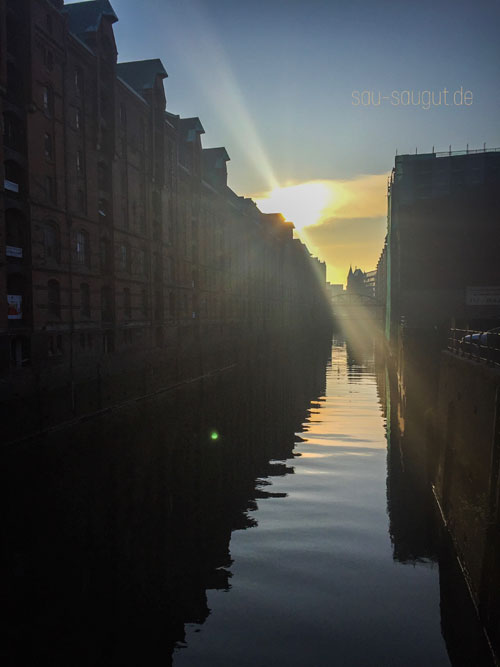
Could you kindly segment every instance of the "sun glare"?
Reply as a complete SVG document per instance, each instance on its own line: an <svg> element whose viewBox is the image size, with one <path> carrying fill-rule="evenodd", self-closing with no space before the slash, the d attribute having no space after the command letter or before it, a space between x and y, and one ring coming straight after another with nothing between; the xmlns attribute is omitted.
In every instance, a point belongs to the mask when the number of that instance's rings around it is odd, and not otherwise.
<svg viewBox="0 0 500 667"><path fill-rule="evenodd" d="M297 230L301 230L306 227L317 224L321 220L322 214L335 197L335 191L326 183L313 181L305 183L276 188L265 197L256 200L257 205L265 213L281 212L286 218L294 223Z"/></svg>

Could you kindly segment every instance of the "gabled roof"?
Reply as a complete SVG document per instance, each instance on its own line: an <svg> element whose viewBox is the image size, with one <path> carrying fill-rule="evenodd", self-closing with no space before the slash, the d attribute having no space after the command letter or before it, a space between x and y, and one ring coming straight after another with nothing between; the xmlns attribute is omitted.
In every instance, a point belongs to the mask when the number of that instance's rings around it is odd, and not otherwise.
<svg viewBox="0 0 500 667"><path fill-rule="evenodd" d="M193 117L191 118L181 118L179 122L179 128L181 133L181 137L183 141L192 142L195 140L197 134L204 134L205 131L198 117Z"/></svg>
<svg viewBox="0 0 500 667"><path fill-rule="evenodd" d="M231 160L225 148L223 147L218 147L216 148L208 148L202 150L202 154L203 164L205 168L210 169L216 169L224 167L226 162Z"/></svg>
<svg viewBox="0 0 500 667"><path fill-rule="evenodd" d="M156 77L159 76L164 80L168 75L160 59L152 59L150 60L145 60L122 63L118 63L116 66L117 75L121 78L135 90L141 94L145 90L152 89L156 81Z"/></svg>
<svg viewBox="0 0 500 667"><path fill-rule="evenodd" d="M68 16L69 30L73 33L78 36L91 32L96 32L99 28L102 18L107 17L114 23L119 20L108 0L90 0L92 1L81 2L65 5L62 11Z"/></svg>

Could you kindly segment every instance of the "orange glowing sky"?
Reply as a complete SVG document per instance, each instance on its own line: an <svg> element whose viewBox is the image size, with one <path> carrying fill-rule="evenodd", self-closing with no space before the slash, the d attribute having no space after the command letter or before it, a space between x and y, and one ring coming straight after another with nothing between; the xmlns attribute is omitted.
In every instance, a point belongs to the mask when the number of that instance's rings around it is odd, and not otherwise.
<svg viewBox="0 0 500 667"><path fill-rule="evenodd" d="M388 173L376 175L362 175L355 178L343 180L319 180L285 185L264 193L252 196L263 212L282 212L287 219L295 223L297 233L304 241L312 252L327 262L327 279L333 283L345 283L350 264L367 271L375 268L382 248L386 230L387 184Z"/></svg>

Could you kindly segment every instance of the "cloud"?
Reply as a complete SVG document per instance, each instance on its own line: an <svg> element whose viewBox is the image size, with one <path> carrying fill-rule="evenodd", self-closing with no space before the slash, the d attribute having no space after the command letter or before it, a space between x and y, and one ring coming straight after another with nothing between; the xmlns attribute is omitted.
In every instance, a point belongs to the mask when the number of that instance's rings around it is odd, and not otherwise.
<svg viewBox="0 0 500 667"><path fill-rule="evenodd" d="M359 267L366 271L375 269L382 249L386 232L386 215L374 217L330 218L317 225L304 229L302 235L306 243L312 252L319 255L328 264L328 281L336 283L345 283L348 270L350 265Z"/></svg>
<svg viewBox="0 0 500 667"><path fill-rule="evenodd" d="M306 243L311 251L327 262L329 282L345 283L349 265L357 266L366 271L375 268L382 249L386 230L387 188L388 173L367 175L363 174L351 179L324 179L300 183L290 183L255 197L260 208L266 212L281 212L290 220L295 223L298 234Z"/></svg>

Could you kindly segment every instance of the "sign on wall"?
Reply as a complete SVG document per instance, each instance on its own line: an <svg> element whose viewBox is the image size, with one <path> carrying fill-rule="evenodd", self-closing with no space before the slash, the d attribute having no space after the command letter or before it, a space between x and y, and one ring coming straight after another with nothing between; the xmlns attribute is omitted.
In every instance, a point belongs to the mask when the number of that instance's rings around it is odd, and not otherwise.
<svg viewBox="0 0 500 667"><path fill-rule="evenodd" d="M22 319L22 295L7 295L8 305L8 320L18 319Z"/></svg>
<svg viewBox="0 0 500 667"><path fill-rule="evenodd" d="M500 306L500 286L493 286L471 287L466 287L466 305L470 305L472 306L479 305Z"/></svg>

